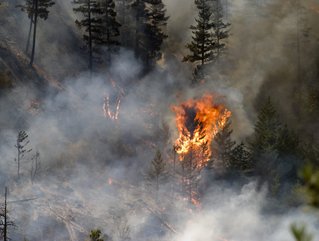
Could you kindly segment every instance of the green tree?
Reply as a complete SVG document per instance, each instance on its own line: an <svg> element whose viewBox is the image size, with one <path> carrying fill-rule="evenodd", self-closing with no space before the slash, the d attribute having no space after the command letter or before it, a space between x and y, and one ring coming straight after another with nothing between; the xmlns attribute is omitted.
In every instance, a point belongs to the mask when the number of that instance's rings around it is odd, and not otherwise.
<svg viewBox="0 0 319 241"><path fill-rule="evenodd" d="M166 179L167 177L167 169L166 164L162 157L161 152L158 150L157 150L154 158L151 163L151 165L147 173L146 174L146 178L149 183L149 184L153 184L155 181L155 189L157 193L159 191L160 183Z"/></svg>
<svg viewBox="0 0 319 241"><path fill-rule="evenodd" d="M310 164L308 164L302 168L299 174L304 184L303 185L303 190L305 193L309 203L310 204L314 207L319 208L319 170L315 168Z"/></svg>
<svg viewBox="0 0 319 241"><path fill-rule="evenodd" d="M230 168L236 170L241 170L243 171L248 170L252 168L251 158L251 154L243 142L234 147L231 153L230 160L231 160L230 164Z"/></svg>
<svg viewBox="0 0 319 241"><path fill-rule="evenodd" d="M299 226L295 224L294 224L292 225L291 226L291 231L296 241L311 241L313 240L313 236L307 232L306 228L303 224L303 226Z"/></svg>
<svg viewBox="0 0 319 241"><path fill-rule="evenodd" d="M91 230L90 235L89 234L90 241L104 241L104 239L102 233L100 229L94 229L96 230Z"/></svg>
<svg viewBox="0 0 319 241"><path fill-rule="evenodd" d="M27 51L29 47L31 29L33 24L33 35L32 48L30 60L30 65L32 65L34 61L35 49L36 44L37 26L39 18L45 20L47 19L49 15L49 10L47 10L55 4L56 3L52 0L25 0L25 4L23 5L18 5L22 11L26 12L27 13L30 20L29 34L28 39L27 47Z"/></svg>
<svg viewBox="0 0 319 241"><path fill-rule="evenodd" d="M226 46L226 41L229 36L229 28L230 24L225 22L224 23L223 11L223 7L221 1L222 0L212 0L212 8L213 12L212 17L214 37L214 59L218 59L220 56L224 51Z"/></svg>
<svg viewBox="0 0 319 241"><path fill-rule="evenodd" d="M94 35L97 36L96 33L101 31L101 27L100 22L98 19L93 16L93 13L97 13L99 11L98 8L97 0L73 0L73 4L74 4L79 6L72 9L76 13L81 13L83 17L82 18L81 20L76 20L76 24L79 28L84 29L85 33L83 35L83 39L87 46L87 47L89 54L89 69L92 74L93 66L93 41Z"/></svg>
<svg viewBox="0 0 319 241"><path fill-rule="evenodd" d="M121 27L121 24L117 21L116 16L117 18L117 14L115 10L115 5L114 0L99 0L98 13L99 16L97 17L101 26L97 26L96 32L97 31L98 33L96 39L96 44L106 46L107 50L107 62L109 65L110 61L110 54L116 50L116 46L120 45L118 38L120 34L119 28Z"/></svg>
<svg viewBox="0 0 319 241"><path fill-rule="evenodd" d="M230 119L228 119L225 125L216 135L213 141L212 146L212 152L214 156L212 157L213 163L215 162L225 168L231 168L232 162L232 157L233 149L236 143L231 139L231 135L233 131L231 128L231 123Z"/></svg>
<svg viewBox="0 0 319 241"><path fill-rule="evenodd" d="M282 130L282 125L279 119L277 112L274 107L269 97L264 105L263 104L258 114L257 121L255 125L255 131L253 139L251 143L251 147L253 156L257 156L264 153L268 152L277 151L280 134Z"/></svg>
<svg viewBox="0 0 319 241"><path fill-rule="evenodd" d="M165 6L161 0L147 0L147 9L146 7L147 15L147 22L145 26L145 38L144 43L145 41L146 63L154 64L154 62L160 59L162 56L161 48L164 40L168 37L164 32L164 29L167 24L168 17L166 15L166 11Z"/></svg>
<svg viewBox="0 0 319 241"><path fill-rule="evenodd" d="M292 131L290 131L286 124L282 129L279 136L278 141L278 145L277 147L279 156L300 156L300 148L299 146L300 142L298 137L295 132Z"/></svg>
<svg viewBox="0 0 319 241"><path fill-rule="evenodd" d="M198 16L195 20L197 25L193 25L189 28L192 30L192 41L186 45L191 53L184 57L183 61L193 63L197 65L194 72L195 80L198 76L202 76L202 70L204 65L213 61L214 56L215 42L214 37L215 39L214 30L214 23L212 20L213 10L210 4L210 0L195 0L195 3L198 10Z"/></svg>

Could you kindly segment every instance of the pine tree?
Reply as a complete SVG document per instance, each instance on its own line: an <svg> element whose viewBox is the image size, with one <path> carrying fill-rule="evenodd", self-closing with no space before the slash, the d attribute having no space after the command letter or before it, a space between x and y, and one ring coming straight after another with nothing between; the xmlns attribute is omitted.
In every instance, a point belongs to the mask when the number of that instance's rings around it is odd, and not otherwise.
<svg viewBox="0 0 319 241"><path fill-rule="evenodd" d="M281 156L296 156L296 157L300 155L299 140L298 136L285 125L282 129L279 136L278 140L278 144L277 148L278 150L278 154Z"/></svg>
<svg viewBox="0 0 319 241"><path fill-rule="evenodd" d="M161 0L147 0L147 11L148 21L145 26L145 38L144 42L145 42L144 46L146 54L146 62L151 64L149 65L154 65L154 62L160 59L162 56L161 48L164 40L168 37L164 32L164 28L167 24L168 17L166 15L166 11L165 6Z"/></svg>
<svg viewBox="0 0 319 241"><path fill-rule="evenodd" d="M189 28L191 28L193 36L192 37L192 41L185 46L190 50L191 54L186 56L185 56L183 61L191 62L196 64L196 70L202 69L205 64L211 62L213 59L213 54L215 46L213 29L214 25L213 21L211 20L212 14L213 16L213 11L210 5L210 0L194 0L198 10L198 16L195 20L197 25L193 25Z"/></svg>
<svg viewBox="0 0 319 241"><path fill-rule="evenodd" d="M104 241L102 233L100 229L95 229L97 230L91 230L89 237L90 237L90 241Z"/></svg>
<svg viewBox="0 0 319 241"><path fill-rule="evenodd" d="M80 21L76 19L76 23L79 28L84 28L85 33L86 32L83 36L83 38L87 46L89 54L89 69L91 73L93 69L93 34L100 30L101 29L95 26L99 24L99 21L93 16L93 12L98 12L97 5L97 1L95 0L74 0L72 4L80 5L72 10L76 13L80 13L84 16L83 17Z"/></svg>
<svg viewBox="0 0 319 241"><path fill-rule="evenodd" d="M161 153L158 149L157 151L153 160L152 159L151 165L147 173L146 174L146 178L149 184L151 184L155 183L155 187L156 193L159 191L159 187L161 182L165 180L166 177L167 179L167 169L166 164L162 157Z"/></svg>
<svg viewBox="0 0 319 241"><path fill-rule="evenodd" d="M98 31L98 35L95 42L98 45L103 45L107 47L107 62L109 65L110 61L110 55L112 51L113 53L116 49L115 47L119 45L118 37L120 33L119 29L121 25L116 19L117 14L115 10L115 5L114 0L99 0L98 13L98 18L101 25L100 27L101 31Z"/></svg>
<svg viewBox="0 0 319 241"><path fill-rule="evenodd" d="M144 31L145 31L145 25L148 21L148 17L146 11L146 9L145 0L134 0L131 6L134 12L135 20L135 36L134 53L136 58L138 59L141 57L143 48L143 43L142 43Z"/></svg>
<svg viewBox="0 0 319 241"><path fill-rule="evenodd" d="M234 170L239 170L243 171L248 170L252 168L251 157L251 155L244 143L243 142L238 145L235 146L231 153L231 159L230 157L231 162L230 163L230 168Z"/></svg>
<svg viewBox="0 0 319 241"><path fill-rule="evenodd" d="M89 69L92 74L93 68L93 62L102 62L103 56L104 55L102 50L105 46L107 50L106 55L106 63L109 64L110 60L111 53L116 50L116 46L120 44L117 38L120 34L119 29L121 25L117 22L116 18L117 14L115 10L115 4L113 0L74 0L73 3L78 5L80 5L72 10L77 13L81 13L84 17L80 20L76 20L77 27L84 29L83 41L85 41L87 49L89 53Z"/></svg>
<svg viewBox="0 0 319 241"><path fill-rule="evenodd" d="M31 35L33 24L33 18L35 5L35 1L33 0L25 0L25 5L17 5L21 10L27 13L28 17L30 20L28 35L26 47L26 54L28 54L30 43Z"/></svg>
<svg viewBox="0 0 319 241"><path fill-rule="evenodd" d="M229 23L225 23L223 17L223 7L221 1L222 0L212 0L212 8L213 12L212 17L213 26L214 34L214 59L218 59L223 52L224 52L226 45L225 40L228 38L229 34L229 28L230 24Z"/></svg>
<svg viewBox="0 0 319 241"><path fill-rule="evenodd" d="M228 119L225 125L216 135L212 144L212 150L213 156L212 161L213 159L213 164L219 166L226 168L230 168L231 167L232 157L232 152L236 142L231 139L231 135L233 131L231 128L231 121Z"/></svg>
<svg viewBox="0 0 319 241"><path fill-rule="evenodd" d="M34 60L36 42L37 26L39 18L45 20L47 19L49 15L49 10L47 10L55 4L56 3L52 0L25 0L25 5L21 5L17 6L20 7L22 11L25 11L30 19L30 23L29 32L30 34L33 24L33 33L32 50L30 60L30 65L32 65ZM30 36L29 34L27 46L27 51L29 44Z"/></svg>
<svg viewBox="0 0 319 241"><path fill-rule="evenodd" d="M255 132L253 140L251 144L253 155L260 154L267 152L277 151L280 134L282 129L282 125L279 119L277 112L274 107L269 97L265 104L261 108L258 114L257 122L255 125Z"/></svg>

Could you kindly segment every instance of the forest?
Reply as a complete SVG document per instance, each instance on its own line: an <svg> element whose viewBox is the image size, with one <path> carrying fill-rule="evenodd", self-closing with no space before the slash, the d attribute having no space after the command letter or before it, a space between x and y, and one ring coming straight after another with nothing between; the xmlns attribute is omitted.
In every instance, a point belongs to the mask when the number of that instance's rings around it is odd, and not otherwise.
<svg viewBox="0 0 319 241"><path fill-rule="evenodd" d="M265 241L319 241L319 0L0 0L0 239L4 241Z"/></svg>

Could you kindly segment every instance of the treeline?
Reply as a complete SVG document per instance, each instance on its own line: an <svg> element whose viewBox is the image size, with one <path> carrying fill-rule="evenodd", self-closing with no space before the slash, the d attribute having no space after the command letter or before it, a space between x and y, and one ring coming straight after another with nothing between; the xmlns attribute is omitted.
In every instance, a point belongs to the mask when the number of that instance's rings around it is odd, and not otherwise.
<svg viewBox="0 0 319 241"><path fill-rule="evenodd" d="M134 52L136 58L143 63L145 73L152 69L162 57L164 52L163 47L164 41L168 38L167 31L168 18L164 3L160 0L72 0L74 6L73 10L77 16L75 23L83 33L84 50L86 51L88 58L88 68L91 73L107 69L111 63L112 56L118 53L120 47L131 50ZM195 19L195 25L190 26L192 33L192 39L185 47L189 49L189 53L183 60L194 64L194 75L193 82L197 82L201 80L205 77L204 71L204 66L215 62L225 49L229 28L229 24L224 21L223 14L224 10L221 0L194 0L198 13ZM26 45L26 53L30 55L30 66L34 61L37 33L37 24L39 20L46 20L49 16L49 10L55 4L53 0L27 0L22 4L17 6L23 11L27 13L30 23L29 32ZM31 53L29 53L30 45L32 46Z"/></svg>
<svg viewBox="0 0 319 241"><path fill-rule="evenodd" d="M287 200L291 198L294 203L299 203L300 193L295 192L298 188L304 184L308 187L307 191L310 195L311 202L318 206L318 184L319 156L319 147L311 140L307 141L300 138L287 124L283 123L280 116L270 98L268 98L261 106L258 112L257 120L254 127L254 134L242 142L236 143L232 136L233 131L230 118L217 134L212 142L211 147L212 153L209 157L207 153L208 143L203 143L199 149L191 147L189 153L183 156L178 155L176 151L178 147L174 146L172 154L162 151L157 151L154 158L145 172L147 186L151 187L157 197L161 184L167 187L167 183L175 183L174 189L187 199L191 203L201 199L200 186L201 178L208 173L219 175L219 178L227 180L229 178L233 179L258 180L258 188L267 185L270 196ZM199 139L204 139L207 134L203 131L199 133ZM204 166L200 164L208 159Z"/></svg>

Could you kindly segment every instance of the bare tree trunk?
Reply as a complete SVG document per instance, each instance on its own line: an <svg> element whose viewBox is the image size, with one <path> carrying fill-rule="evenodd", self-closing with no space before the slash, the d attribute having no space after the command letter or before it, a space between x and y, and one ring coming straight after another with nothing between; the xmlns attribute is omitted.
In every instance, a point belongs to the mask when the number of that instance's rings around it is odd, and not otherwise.
<svg viewBox="0 0 319 241"><path fill-rule="evenodd" d="M19 146L20 146L19 138L17 138L17 146L16 144L17 150L17 160L16 158L17 164L17 176L19 180L20 177L20 164L21 154Z"/></svg>
<svg viewBox="0 0 319 241"><path fill-rule="evenodd" d="M30 65L32 66L34 59L35 50L36 38L37 25L38 15L38 1L40 0L35 0L34 17L34 23L33 40L32 52L31 54Z"/></svg>
<svg viewBox="0 0 319 241"><path fill-rule="evenodd" d="M5 197L4 212L4 224L3 237L4 239L2 240L7 241L7 187L5 187Z"/></svg>
<svg viewBox="0 0 319 241"><path fill-rule="evenodd" d="M138 59L140 55L139 46L139 33L140 29L139 16L139 8L140 0L137 0L136 3L136 12L135 19L136 23L135 34L135 57Z"/></svg>
<svg viewBox="0 0 319 241"><path fill-rule="evenodd" d="M30 25L29 29L27 42L26 49L26 54L28 54L30 43L31 35L33 24L33 20L34 14L32 13L30 17ZM32 10L34 11L35 5L35 0L33 0Z"/></svg>
<svg viewBox="0 0 319 241"><path fill-rule="evenodd" d="M89 67L90 73L92 76L93 62L93 54L92 50L93 52L92 45L92 36L91 19L91 1L89 0L88 3L88 18L89 24L88 28L89 32Z"/></svg>

